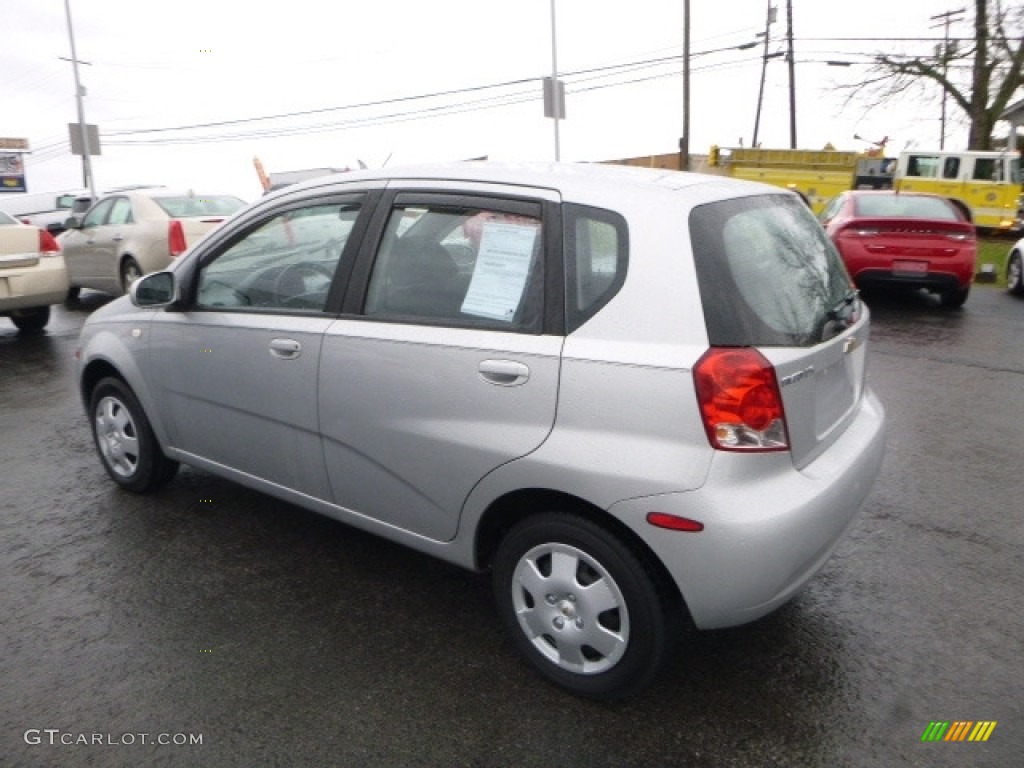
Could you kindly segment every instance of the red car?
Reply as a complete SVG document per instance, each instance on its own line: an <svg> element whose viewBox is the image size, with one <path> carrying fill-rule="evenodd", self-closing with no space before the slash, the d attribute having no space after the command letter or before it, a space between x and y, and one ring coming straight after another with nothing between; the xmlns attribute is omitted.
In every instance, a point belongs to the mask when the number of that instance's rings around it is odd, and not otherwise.
<svg viewBox="0 0 1024 768"><path fill-rule="evenodd" d="M842 193L827 204L819 218L842 257L853 280L858 287L882 282L926 289L939 294L943 307L962 307L968 296L977 258L977 240L974 226L965 212L949 199L938 195L872 190L853 190Z"/></svg>

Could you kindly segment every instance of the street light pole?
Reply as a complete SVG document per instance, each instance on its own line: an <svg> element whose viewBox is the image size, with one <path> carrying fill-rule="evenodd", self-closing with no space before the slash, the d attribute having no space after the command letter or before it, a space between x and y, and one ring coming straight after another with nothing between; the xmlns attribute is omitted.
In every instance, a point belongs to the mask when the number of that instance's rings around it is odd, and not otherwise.
<svg viewBox="0 0 1024 768"><path fill-rule="evenodd" d="M89 189L91 196L95 199L96 195L90 157L90 148L88 140L88 133L84 115L84 109L82 97L82 87L79 79L77 54L75 45L70 5L70 0L64 0L71 51L71 58L74 76L77 112L82 150L83 185Z"/></svg>

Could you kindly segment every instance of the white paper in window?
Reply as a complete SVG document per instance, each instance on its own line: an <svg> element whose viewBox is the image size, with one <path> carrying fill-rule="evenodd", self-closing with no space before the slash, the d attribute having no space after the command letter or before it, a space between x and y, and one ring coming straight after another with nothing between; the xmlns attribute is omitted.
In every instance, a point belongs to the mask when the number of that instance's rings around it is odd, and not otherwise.
<svg viewBox="0 0 1024 768"><path fill-rule="evenodd" d="M527 225L503 222L489 222L484 224L473 276L461 309L462 313L511 323L523 297L538 229L536 224Z"/></svg>

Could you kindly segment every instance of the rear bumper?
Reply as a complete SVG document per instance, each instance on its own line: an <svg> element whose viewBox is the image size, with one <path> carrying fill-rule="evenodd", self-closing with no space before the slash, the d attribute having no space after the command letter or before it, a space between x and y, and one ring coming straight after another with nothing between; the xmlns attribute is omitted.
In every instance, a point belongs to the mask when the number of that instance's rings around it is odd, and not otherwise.
<svg viewBox="0 0 1024 768"><path fill-rule="evenodd" d="M36 265L30 267L0 270L0 313L15 310L61 303L66 299L69 288L69 278L63 256L41 257Z"/></svg>
<svg viewBox="0 0 1024 768"><path fill-rule="evenodd" d="M862 288L874 285L902 285L910 287L926 288L932 291L941 292L968 288L971 283L972 275L957 273L931 272L916 275L902 274L885 269L868 269L859 272L853 276L854 281L857 286Z"/></svg>
<svg viewBox="0 0 1024 768"><path fill-rule="evenodd" d="M707 482L697 491L627 500L614 505L609 511L637 532L661 560L678 586L697 628L710 629L744 624L766 615L790 599L825 564L865 501L880 470L884 451L884 410L874 394L866 390L857 415L843 435L815 461L801 470L795 469L788 453L756 454L716 453ZM705 530L695 533L666 531L649 525L644 519L653 510L702 521Z"/></svg>

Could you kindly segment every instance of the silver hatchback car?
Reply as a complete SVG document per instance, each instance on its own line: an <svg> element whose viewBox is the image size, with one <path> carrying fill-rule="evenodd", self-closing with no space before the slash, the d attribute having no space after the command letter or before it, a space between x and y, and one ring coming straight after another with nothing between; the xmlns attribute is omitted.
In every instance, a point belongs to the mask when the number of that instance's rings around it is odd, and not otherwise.
<svg viewBox="0 0 1024 768"><path fill-rule="evenodd" d="M172 477L180 461L468 568L492 572L497 610L517 646L545 677L583 697L622 698L651 680L687 627L722 628L755 620L787 601L820 569L854 519L879 472L884 450L884 410L865 382L869 320L836 251L799 197L776 188L711 176L607 166L466 164L350 173L293 186L250 205L163 272L145 276L123 297L94 312L82 331L77 364L81 392L103 466L128 491L150 492Z"/></svg>

